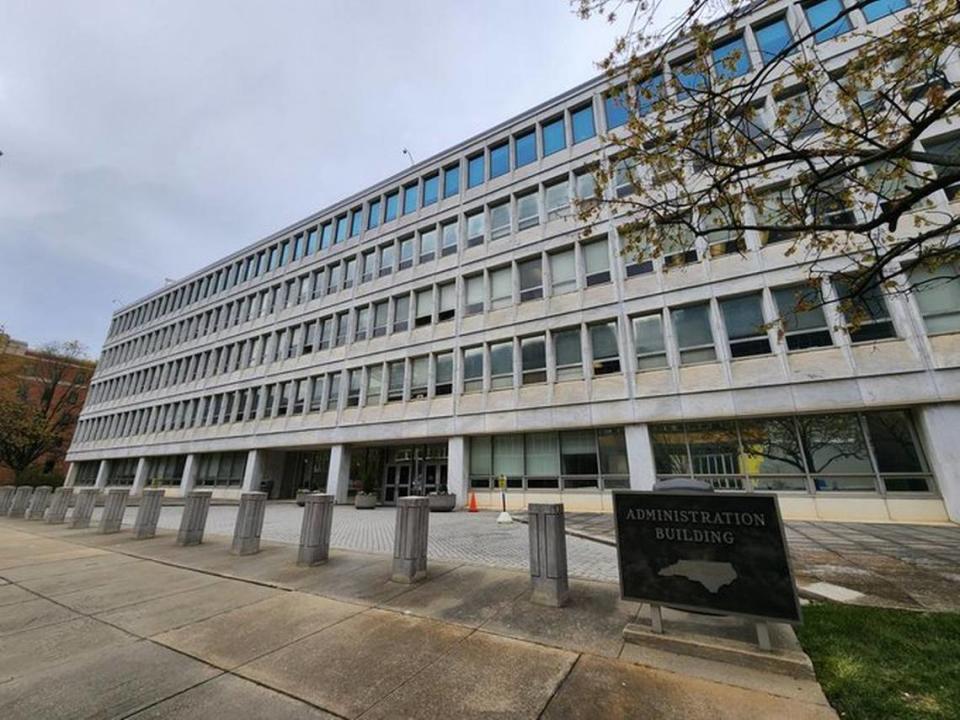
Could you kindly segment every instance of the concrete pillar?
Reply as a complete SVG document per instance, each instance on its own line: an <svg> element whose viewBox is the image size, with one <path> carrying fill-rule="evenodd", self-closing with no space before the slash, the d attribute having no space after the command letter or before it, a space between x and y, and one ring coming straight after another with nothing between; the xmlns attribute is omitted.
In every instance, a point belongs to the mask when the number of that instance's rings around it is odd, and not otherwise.
<svg viewBox="0 0 960 720"><path fill-rule="evenodd" d="M555 607L561 607L568 601L568 583L564 513L563 503L531 503L527 507L528 517L530 561L530 570L532 589L531 601L538 604Z"/></svg>
<svg viewBox="0 0 960 720"><path fill-rule="evenodd" d="M329 554L329 547L332 527L333 507L336 498L331 494L310 493L304 496L305 505L301 529L298 557L298 565L316 565L327 561Z"/></svg>
<svg viewBox="0 0 960 720"><path fill-rule="evenodd" d="M456 436L448 438L447 466L448 476L447 482L448 492L456 494L456 507L460 508L467 504L469 496L469 458L467 454L467 442L465 436Z"/></svg>
<svg viewBox="0 0 960 720"><path fill-rule="evenodd" d="M6 485L4 486L0 486L0 515L8 515L16 489L14 485Z"/></svg>
<svg viewBox="0 0 960 720"><path fill-rule="evenodd" d="M259 450L250 450L248 454L243 478L242 491L247 493L260 491L259 483L263 472L263 451Z"/></svg>
<svg viewBox="0 0 960 720"><path fill-rule="evenodd" d="M326 492L333 495L336 503L346 503L348 498L350 464L351 460L349 445L335 445L331 449Z"/></svg>
<svg viewBox="0 0 960 720"><path fill-rule="evenodd" d="M70 529L83 529L89 527L91 518L99 490L93 487L84 487L79 489L70 524Z"/></svg>
<svg viewBox="0 0 960 720"><path fill-rule="evenodd" d="M100 490L106 487L109 476L110 461L105 459L100 462L94 488Z"/></svg>
<svg viewBox="0 0 960 720"><path fill-rule="evenodd" d="M74 492L73 487L59 487L54 489L52 497L46 518L47 524L59 524L64 522L67 511Z"/></svg>
<svg viewBox="0 0 960 720"><path fill-rule="evenodd" d="M651 440L649 432L649 426L645 424L625 425L625 440L628 459L630 489L635 490L652 490L656 479L656 471Z"/></svg>
<svg viewBox="0 0 960 720"><path fill-rule="evenodd" d="M191 490L184 500L183 513L177 539L177 543L184 546L200 544L202 542L212 491L203 491Z"/></svg>
<svg viewBox="0 0 960 720"><path fill-rule="evenodd" d="M933 473L945 506L948 517L954 522L960 522L960 445L957 441L957 429L960 425L960 403L943 403L919 408L916 412L926 458Z"/></svg>
<svg viewBox="0 0 960 720"><path fill-rule="evenodd" d="M198 457L194 454L188 454L185 460L184 467L180 487L180 495L185 498L193 491L196 481L198 467L197 463Z"/></svg>
<svg viewBox="0 0 960 720"><path fill-rule="evenodd" d="M162 506L165 490L161 488L144 488L142 494L133 529L135 539L146 539L153 538L156 533L156 529Z"/></svg>
<svg viewBox="0 0 960 720"><path fill-rule="evenodd" d="M260 548L260 541L266 506L267 496L265 492L243 492L241 496L232 544L231 553L238 555L247 555L259 553Z"/></svg>
<svg viewBox="0 0 960 720"><path fill-rule="evenodd" d="M116 533L120 531L130 491L128 488L111 488L107 491L100 521L98 532L102 534L107 534Z"/></svg>
<svg viewBox="0 0 960 720"><path fill-rule="evenodd" d="M144 456L138 459L138 463L130 493L131 496L137 496L141 494L146 484L148 468L148 460Z"/></svg>
<svg viewBox="0 0 960 720"><path fill-rule="evenodd" d="M78 463L73 462L69 465L67 473L65 478L64 487L74 487L78 469Z"/></svg>
<svg viewBox="0 0 960 720"><path fill-rule="evenodd" d="M14 518L23 518L25 516L33 490L31 486L17 486L13 498L10 508L8 512L8 516Z"/></svg>
<svg viewBox="0 0 960 720"><path fill-rule="evenodd" d="M429 519L429 502L427 497L410 496L397 498L397 513L396 518L392 581L400 583L410 584L426 579L426 561Z"/></svg>
<svg viewBox="0 0 960 720"><path fill-rule="evenodd" d="M49 504L52 490L52 486L37 486L31 496L28 509L26 515L27 519L34 520L42 520Z"/></svg>

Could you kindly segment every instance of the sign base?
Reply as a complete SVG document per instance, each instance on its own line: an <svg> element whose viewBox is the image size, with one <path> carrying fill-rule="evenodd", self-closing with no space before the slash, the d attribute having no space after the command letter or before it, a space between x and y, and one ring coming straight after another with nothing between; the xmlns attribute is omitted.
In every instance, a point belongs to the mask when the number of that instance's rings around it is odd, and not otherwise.
<svg viewBox="0 0 960 720"><path fill-rule="evenodd" d="M496 523L501 524L511 524L513 521L512 516L507 511L503 511L498 515Z"/></svg>

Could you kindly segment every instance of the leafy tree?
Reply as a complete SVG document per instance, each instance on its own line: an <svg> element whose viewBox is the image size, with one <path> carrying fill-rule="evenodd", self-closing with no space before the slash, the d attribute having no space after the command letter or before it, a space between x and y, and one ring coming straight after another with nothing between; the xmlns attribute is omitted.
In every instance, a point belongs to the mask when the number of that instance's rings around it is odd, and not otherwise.
<svg viewBox="0 0 960 720"><path fill-rule="evenodd" d="M837 299L853 326L870 314L870 294L900 292L926 284L956 281L958 253L954 236L960 215L949 202L960 189L960 138L933 144L931 135L955 130L960 106L960 84L948 77L960 51L960 17L956 0L923 0L876 23L851 23L865 10L872 17L900 4L892 0L846 0L836 13L757 58L735 34L738 19L760 6L747 0L687 0L681 11L658 0L572 0L581 17L601 15L611 22L626 21L626 30L600 65L618 85L618 101L627 112L626 124L609 135L614 159L596 170L598 189L611 188L613 198L578 204L583 221L595 219L607 205L621 220L626 253L642 261L661 256L668 268L689 261L697 244L710 256L744 249L746 232L753 231L766 242L785 241L798 262L808 263L810 286L818 286L821 275L842 276ZM835 37L847 59L826 56L821 41ZM690 51L665 69L665 58L683 45ZM909 265L916 268L905 277L900 270Z"/></svg>

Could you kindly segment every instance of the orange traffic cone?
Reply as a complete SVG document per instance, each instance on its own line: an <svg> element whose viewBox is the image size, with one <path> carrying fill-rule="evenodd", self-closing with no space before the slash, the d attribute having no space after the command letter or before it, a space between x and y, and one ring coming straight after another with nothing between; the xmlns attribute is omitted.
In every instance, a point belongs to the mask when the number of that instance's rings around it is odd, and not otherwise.
<svg viewBox="0 0 960 720"><path fill-rule="evenodd" d="M470 494L468 508L468 512L474 513L478 512L478 506L476 496L474 491L471 491Z"/></svg>

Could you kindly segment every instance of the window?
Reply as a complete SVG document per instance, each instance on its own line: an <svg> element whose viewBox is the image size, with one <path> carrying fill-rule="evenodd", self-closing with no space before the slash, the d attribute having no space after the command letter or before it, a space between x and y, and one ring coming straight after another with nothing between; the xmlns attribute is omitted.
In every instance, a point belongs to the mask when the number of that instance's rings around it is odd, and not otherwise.
<svg viewBox="0 0 960 720"><path fill-rule="evenodd" d="M426 207L437 202L439 191L439 174L436 173L424 178L423 183L423 192L422 207Z"/></svg>
<svg viewBox="0 0 960 720"><path fill-rule="evenodd" d="M370 306L364 306L356 309L354 341L366 340L367 336L370 319Z"/></svg>
<svg viewBox="0 0 960 720"><path fill-rule="evenodd" d="M657 73L638 84L637 89L637 106L638 114L642 116L649 114L654 108L655 103L664 98L665 88L662 74Z"/></svg>
<svg viewBox="0 0 960 720"><path fill-rule="evenodd" d="M901 411L886 411L864 414L876 461L877 468L887 492L930 492L925 462L911 425L908 413Z"/></svg>
<svg viewBox="0 0 960 720"><path fill-rule="evenodd" d="M712 361L716 359L712 333L710 325L709 303L703 303L673 309L670 311L677 339L681 365Z"/></svg>
<svg viewBox="0 0 960 720"><path fill-rule="evenodd" d="M614 168L614 175L613 182L616 198L623 198L635 193L635 174L636 161L632 158L624 158L617 161Z"/></svg>
<svg viewBox="0 0 960 720"><path fill-rule="evenodd" d="M345 241L347 237L348 224L347 215L342 215L336 219L336 231L334 240L334 244L338 244Z"/></svg>
<svg viewBox="0 0 960 720"><path fill-rule="evenodd" d="M409 295L402 295L394 298L394 316L393 331L394 333L406 331L409 326L410 304L410 299Z"/></svg>
<svg viewBox="0 0 960 720"><path fill-rule="evenodd" d="M323 377L318 375L311 378L311 392L309 412L317 412L321 410L323 401ZM255 393L251 405L251 420L256 411L257 403L257 399L256 395L257 389L255 389Z"/></svg>
<svg viewBox="0 0 960 720"><path fill-rule="evenodd" d="M861 7L861 9L868 23L874 21L903 9L910 7L909 0L873 0L872 2L868 2Z"/></svg>
<svg viewBox="0 0 960 720"><path fill-rule="evenodd" d="M399 240L399 262L398 269L403 270L412 267L413 263L413 236L409 236Z"/></svg>
<svg viewBox="0 0 960 720"><path fill-rule="evenodd" d="M491 239L494 240L509 235L511 230L510 202L508 200L490 207L491 227Z"/></svg>
<svg viewBox="0 0 960 720"><path fill-rule="evenodd" d="M361 380L361 374L362 372L360 368L350 370L348 376L347 396L346 401L346 407L358 407L360 402Z"/></svg>
<svg viewBox="0 0 960 720"><path fill-rule="evenodd" d="M513 387L513 341L508 341L489 345L491 370L491 389L501 389Z"/></svg>
<svg viewBox="0 0 960 720"><path fill-rule="evenodd" d="M425 399L428 394L429 362L429 356L423 356L412 359L411 364L411 379L410 400L416 400Z"/></svg>
<svg viewBox="0 0 960 720"><path fill-rule="evenodd" d="M484 308L484 287L482 274L478 274L473 276L465 278L465 314L469 315L483 312Z"/></svg>
<svg viewBox="0 0 960 720"><path fill-rule="evenodd" d="M459 222L455 220L441 225L441 233L442 243L441 256L445 256L457 253L459 234Z"/></svg>
<svg viewBox="0 0 960 720"><path fill-rule="evenodd" d="M850 297L851 289L849 281L842 277L834 277L832 281L838 297L840 309L846 322L852 343L856 343L873 341L896 336L881 289L875 285L862 292L857 298Z"/></svg>
<svg viewBox="0 0 960 720"><path fill-rule="evenodd" d="M211 453L199 455L196 479L196 486L217 486L226 487L242 485L246 464L247 452L234 452L232 453Z"/></svg>
<svg viewBox="0 0 960 720"><path fill-rule="evenodd" d="M327 393L324 411L332 410L336 411L339 405L340 387L340 372L336 372L328 375Z"/></svg>
<svg viewBox="0 0 960 720"><path fill-rule="evenodd" d="M798 86L788 90L776 97L776 101L781 111L785 110L786 114L780 124L783 131L789 140L795 141L802 137L814 134L821 128L821 120L816 110L814 100L805 86Z"/></svg>
<svg viewBox="0 0 960 720"><path fill-rule="evenodd" d="M452 395L453 371L453 352L435 354L435 387L434 394L437 396Z"/></svg>
<svg viewBox="0 0 960 720"><path fill-rule="evenodd" d="M542 261L540 256L517 263L520 281L520 298L521 302L542 298L543 294Z"/></svg>
<svg viewBox="0 0 960 720"><path fill-rule="evenodd" d="M771 350L762 311L762 297L760 293L754 293L747 295L722 299L719 303L724 320L732 358L769 354Z"/></svg>
<svg viewBox="0 0 960 720"><path fill-rule="evenodd" d="M366 388L365 405L370 406L378 405L381 403L382 381L383 365L372 365L367 368L367 379Z"/></svg>
<svg viewBox="0 0 960 720"><path fill-rule="evenodd" d="M594 431L568 431L560 433L561 457L561 470L564 477L564 488L585 487L596 486L596 477L599 471L598 464L596 442L596 437ZM577 482L574 477L567 476L594 476L587 482Z"/></svg>
<svg viewBox="0 0 960 720"><path fill-rule="evenodd" d="M610 282L611 278L609 266L608 240L604 239L588 243L582 244L586 275L587 287L599 284Z"/></svg>
<svg viewBox="0 0 960 720"><path fill-rule="evenodd" d="M335 346L339 347L346 344L348 338L349 312L340 312L336 317L336 329Z"/></svg>
<svg viewBox="0 0 960 720"><path fill-rule="evenodd" d="M621 372L617 337L617 325L615 320L604 323L589 325L593 365L593 372L594 376Z"/></svg>
<svg viewBox="0 0 960 720"><path fill-rule="evenodd" d="M482 152L469 158L467 162L468 188L472 188L483 184L484 180L484 156Z"/></svg>
<svg viewBox="0 0 960 720"><path fill-rule="evenodd" d="M839 182L829 182L811 188L809 194L810 212L815 222L830 226L841 226L857 222L855 215L849 204L849 199L846 194L843 184Z"/></svg>
<svg viewBox="0 0 960 720"><path fill-rule="evenodd" d="M761 231L763 245L789 240L796 237L798 232L789 228L803 223L803 219L797 216L802 210L795 201L790 187L780 187L765 191L759 196L757 205L755 209L757 224L768 229Z"/></svg>
<svg viewBox="0 0 960 720"><path fill-rule="evenodd" d="M333 319L330 317L326 317L319 321L320 323L319 349L321 350L330 348L332 340L333 330Z"/></svg>
<svg viewBox="0 0 960 720"><path fill-rule="evenodd" d="M774 20L755 27L754 36L760 52L763 63L767 64L788 50L793 42L790 30L785 17L781 17Z"/></svg>
<svg viewBox="0 0 960 720"><path fill-rule="evenodd" d="M960 270L955 265L944 265L932 270L916 264L909 271L909 281L928 334L955 332L960 331Z"/></svg>
<svg viewBox="0 0 960 720"><path fill-rule="evenodd" d="M667 358L663 335L662 320L661 313L634 317L632 321L638 370L643 370L668 367Z"/></svg>
<svg viewBox="0 0 960 720"><path fill-rule="evenodd" d="M622 87L607 93L604 98L604 104L606 119L606 126L608 132L627 123L629 116L628 106L629 100L627 95L626 88Z"/></svg>
<svg viewBox="0 0 960 720"><path fill-rule="evenodd" d="M534 130L531 130L515 136L515 167L518 168L535 162L537 158L536 135Z"/></svg>
<svg viewBox="0 0 960 720"><path fill-rule="evenodd" d="M405 185L403 188L403 214L411 214L417 210L417 194L418 184L416 182Z"/></svg>
<svg viewBox="0 0 960 720"><path fill-rule="evenodd" d="M876 484L858 416L851 414L837 415L803 416L797 418L802 443L806 451L805 457L817 491L875 491Z"/></svg>
<svg viewBox="0 0 960 720"><path fill-rule="evenodd" d="M316 331L319 324L315 321L307 323L305 326L302 347L302 354L313 353Z"/></svg>
<svg viewBox="0 0 960 720"><path fill-rule="evenodd" d="M524 466L526 485L529 489L557 488L560 471L560 457L558 437L557 433L545 432L543 433L529 433L524 435Z"/></svg>
<svg viewBox="0 0 960 720"><path fill-rule="evenodd" d="M564 179L545 186L545 209L548 221L562 217L569 206L569 181Z"/></svg>
<svg viewBox="0 0 960 720"><path fill-rule="evenodd" d="M714 66L714 71L721 79L730 79L744 75L751 69L748 53L744 39L740 36L726 41L714 48L712 54Z"/></svg>
<svg viewBox="0 0 960 720"><path fill-rule="evenodd" d="M501 268L490 271L490 279L491 309L495 309L505 307L511 305L513 300L512 273L512 269L509 265Z"/></svg>
<svg viewBox="0 0 960 720"><path fill-rule="evenodd" d="M418 291L415 293L415 326L419 327L432 324L433 310L433 287Z"/></svg>
<svg viewBox="0 0 960 720"><path fill-rule="evenodd" d="M597 199L596 192L596 184L592 169L586 169L575 174L576 188L576 197L579 202L587 207L595 204Z"/></svg>
<svg viewBox="0 0 960 720"><path fill-rule="evenodd" d="M545 383L547 379L546 364L545 337L541 335L521 339L522 381L522 385Z"/></svg>
<svg viewBox="0 0 960 720"><path fill-rule="evenodd" d="M304 255L305 247L306 247L303 234L297 234L294 239L294 243L293 260L300 260ZM235 283L234 279L236 267L233 267L231 274L230 286L233 286Z"/></svg>
<svg viewBox="0 0 960 720"><path fill-rule="evenodd" d="M466 216L467 224L467 247L473 247L484 243L485 229L485 219L483 209Z"/></svg>
<svg viewBox="0 0 960 720"><path fill-rule="evenodd" d="M536 190L517 197L518 230L522 230L539 224L539 213L538 192Z"/></svg>
<svg viewBox="0 0 960 720"><path fill-rule="evenodd" d="M446 167L443 171L443 197L448 198L458 194L460 185L460 166L459 163Z"/></svg>
<svg viewBox="0 0 960 720"><path fill-rule="evenodd" d="M946 164L931 163L938 178L958 174L957 163L960 163L960 135L947 139L938 139L924 142L923 146L928 155L939 155L950 162ZM960 192L960 180L944 189L948 200L954 200Z"/></svg>
<svg viewBox="0 0 960 720"><path fill-rule="evenodd" d="M774 289L773 293L781 317L787 345L790 350L796 350L814 347L832 345L832 341L822 307L822 299L819 290L801 285Z"/></svg>
<svg viewBox="0 0 960 720"><path fill-rule="evenodd" d="M420 233L420 248L419 263L425 263L431 261L436 257L436 251L437 231L435 227Z"/></svg>
<svg viewBox="0 0 960 720"><path fill-rule="evenodd" d="M327 294L335 293L340 289L341 272L341 268L340 264L334 264L327 267Z"/></svg>
<svg viewBox="0 0 960 720"><path fill-rule="evenodd" d="M592 103L571 111L572 143L576 144L589 139L595 136L595 128Z"/></svg>
<svg viewBox="0 0 960 720"><path fill-rule="evenodd" d="M361 232L362 220L362 208L357 208L351 211L351 220L350 237L358 236Z"/></svg>
<svg viewBox="0 0 960 720"><path fill-rule="evenodd" d="M559 295L575 291L577 286L575 255L574 248L555 252L549 255L552 295Z"/></svg>
<svg viewBox="0 0 960 720"><path fill-rule="evenodd" d="M542 126L542 135L543 153L544 157L548 156L565 148L566 147L565 130L565 124L562 116L550 122L546 123Z"/></svg>
<svg viewBox="0 0 960 720"><path fill-rule="evenodd" d="M464 349L463 354L463 372L464 380L463 393L477 392L481 391L483 387L483 365L484 351L482 346Z"/></svg>
<svg viewBox="0 0 960 720"><path fill-rule="evenodd" d="M385 209L384 222L388 222L396 219L398 213L399 195L398 191L394 191L385 195Z"/></svg>
<svg viewBox="0 0 960 720"><path fill-rule="evenodd" d="M389 275L393 272L395 256L394 245L392 242L381 246L380 251L380 259L379 276L382 277Z"/></svg>
<svg viewBox="0 0 960 720"><path fill-rule="evenodd" d="M381 214L381 203L380 199L369 202L368 211L368 218L367 229L373 229L379 226Z"/></svg>
<svg viewBox="0 0 960 720"><path fill-rule="evenodd" d="M374 305L373 316L374 314L373 325L373 337L377 337L385 335L387 330L388 316L388 301L382 301Z"/></svg>
<svg viewBox="0 0 960 720"><path fill-rule="evenodd" d="M326 249L331 245L332 235L332 222L327 222L322 225L320 229L320 250Z"/></svg>
<svg viewBox="0 0 960 720"><path fill-rule="evenodd" d="M691 58L685 61L681 61L672 67L674 84L678 98L683 99L692 97L707 85L706 77L700 60L696 58Z"/></svg>
<svg viewBox="0 0 960 720"><path fill-rule="evenodd" d="M439 302L437 317L437 322L442 322L450 320L455 317L456 305L456 285L455 280L438 286Z"/></svg>
<svg viewBox="0 0 960 720"><path fill-rule="evenodd" d="M848 16L843 14L845 10L842 0L818 0L804 5L804 11L816 41L818 43L834 38L851 30L852 26Z"/></svg>
<svg viewBox="0 0 960 720"><path fill-rule="evenodd" d="M509 143L505 142L501 144L490 148L490 166L489 166L490 180L505 174L509 171Z"/></svg>
<svg viewBox="0 0 960 720"><path fill-rule="evenodd" d="M507 487L522 487L522 477L524 469L523 458L523 434L515 435L498 435L493 437L493 472L495 476L503 475L507 477Z"/></svg>
<svg viewBox="0 0 960 720"><path fill-rule="evenodd" d="M355 256L347 259L343 263L343 281L342 286L344 290L353 287L356 277L357 260Z"/></svg>

